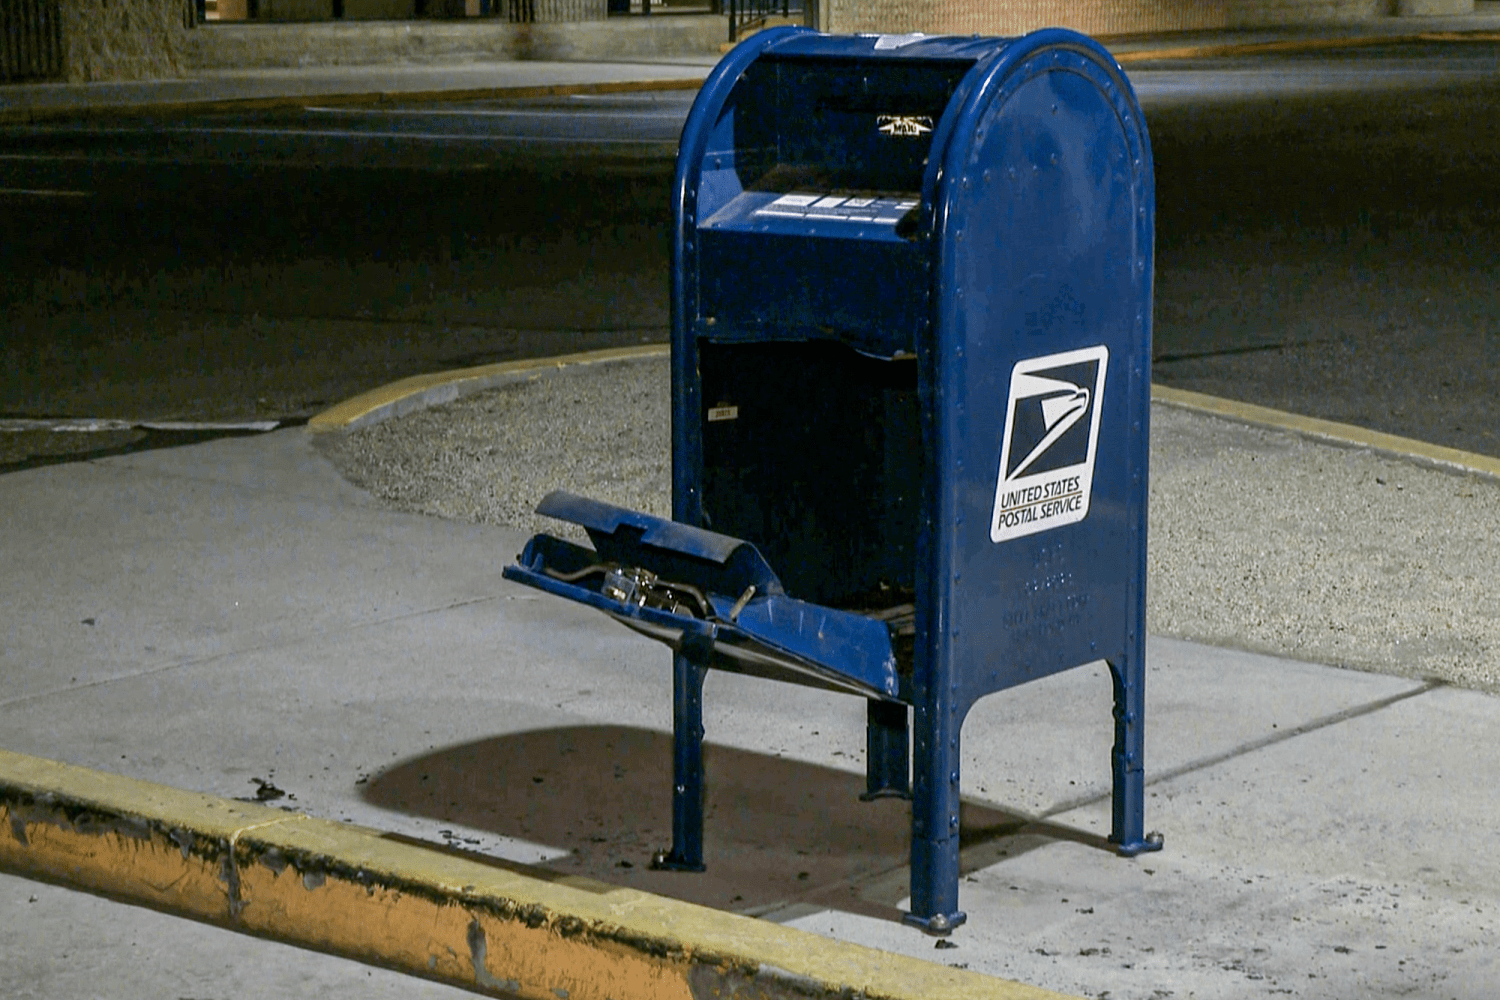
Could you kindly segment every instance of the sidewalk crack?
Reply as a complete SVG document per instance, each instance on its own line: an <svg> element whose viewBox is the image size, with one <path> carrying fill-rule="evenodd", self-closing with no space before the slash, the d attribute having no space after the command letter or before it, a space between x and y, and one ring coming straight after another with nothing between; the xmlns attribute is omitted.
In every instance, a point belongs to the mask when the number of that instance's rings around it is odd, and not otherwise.
<svg viewBox="0 0 1500 1000"><path fill-rule="evenodd" d="M1341 710L1284 730L1280 730L1230 749L1147 776L1145 786L1150 787L1201 771L1316 731L1379 712L1392 706L1449 685L1441 679L1429 678L1417 687L1380 699ZM1057 804L1037 815L1036 819L1043 820L1083 807L1110 800L1111 792L1105 792Z"/></svg>
<svg viewBox="0 0 1500 1000"><path fill-rule="evenodd" d="M197 667L235 657L291 647L310 641L325 638L337 632L351 632L497 600L501 595L491 594L453 601L447 604L413 610L365 621L350 622L335 628L321 629L284 639L262 643L96 679L85 683L67 685L0 700L0 710L58 695L73 694L94 688Z"/></svg>

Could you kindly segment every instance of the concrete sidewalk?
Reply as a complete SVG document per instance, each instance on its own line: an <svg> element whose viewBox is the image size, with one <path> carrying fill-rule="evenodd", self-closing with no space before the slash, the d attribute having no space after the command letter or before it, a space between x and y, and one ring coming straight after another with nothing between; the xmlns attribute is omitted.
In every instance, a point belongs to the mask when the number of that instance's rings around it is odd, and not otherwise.
<svg viewBox="0 0 1500 1000"><path fill-rule="evenodd" d="M0 123L38 121L83 114L143 114L185 110L252 109L295 105L314 96L321 103L376 103L387 100L519 98L578 93L605 93L649 89L696 89L717 60L716 55L649 62L474 61L432 65L384 65L212 71L177 80L84 84L14 84L0 87Z"/></svg>
<svg viewBox="0 0 1500 1000"><path fill-rule="evenodd" d="M666 651L598 615L502 582L500 572L523 541L518 531L389 510L339 477L301 429L0 476L4 628L0 749L372 829L385 849L474 852L536 884L608 885L698 904L803 932L814 963L823 937L1081 996L1490 997L1500 976L1500 856L1490 849L1500 812L1493 790L1500 700L1431 681L1345 670L1160 637L1150 643L1147 728L1148 826L1166 833L1165 852L1125 861L1107 850L1110 681L1096 668L1077 670L983 700L965 726L963 926L946 947L904 926L906 805L861 802L863 706L857 700L716 673L708 683L709 871L701 875L650 872L645 862L669 835L670 677ZM38 998L135 995L222 997L454 995L440 986L7 876L0 884L0 994ZM1202 469L1226 447L1208 415L1158 420L1153 450ZM1226 493L1243 499L1220 518L1252 520L1284 470L1268 452ZM927 995L1021 995L997 980L990 987L955 984ZM1407 485L1451 474L1410 465ZM511 980L495 948L485 975ZM373 943L366 959L407 967Z"/></svg>

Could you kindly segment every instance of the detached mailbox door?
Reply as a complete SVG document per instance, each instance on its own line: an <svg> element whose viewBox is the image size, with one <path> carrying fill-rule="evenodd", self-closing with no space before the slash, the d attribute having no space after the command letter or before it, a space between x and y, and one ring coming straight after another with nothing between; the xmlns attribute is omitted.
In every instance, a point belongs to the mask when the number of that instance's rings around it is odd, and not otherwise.
<svg viewBox="0 0 1500 1000"><path fill-rule="evenodd" d="M677 168L673 292L673 523L568 498L548 498L547 510L588 527L598 555L538 535L508 576L593 605L674 646L674 844L659 866L702 869L702 681L711 666L841 690L868 699L868 792L913 798L911 922L939 935L959 925L959 732L968 709L983 695L1102 659L1110 664L1115 698L1113 843L1126 855L1161 846L1142 832L1144 577L1153 219L1152 163L1138 105L1117 63L1089 38L1052 28L1017 40L823 35L796 28L758 32L724 58L701 90L684 130Z"/></svg>

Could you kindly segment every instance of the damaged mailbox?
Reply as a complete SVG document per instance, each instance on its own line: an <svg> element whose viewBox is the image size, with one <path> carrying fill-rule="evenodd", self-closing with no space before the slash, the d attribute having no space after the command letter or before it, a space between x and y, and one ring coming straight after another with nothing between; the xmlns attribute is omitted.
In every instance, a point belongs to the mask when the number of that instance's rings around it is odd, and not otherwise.
<svg viewBox="0 0 1500 1000"><path fill-rule="evenodd" d="M673 521L557 492L538 511L586 528L593 549L539 534L505 576L597 608L674 649L674 839L660 866L702 870L703 788L701 694L710 667L841 691L868 699L867 794L912 797L911 923L941 934L959 925L959 732L967 711L982 696L1090 662L1107 661L1114 681L1113 844L1126 855L1161 846L1143 831L1144 587L1153 227L1152 169L1147 135L1131 88L1114 60L1089 38L1052 28L1018 39L824 35L797 28L756 33L722 60L701 91L683 132L676 174L673 291Z"/></svg>

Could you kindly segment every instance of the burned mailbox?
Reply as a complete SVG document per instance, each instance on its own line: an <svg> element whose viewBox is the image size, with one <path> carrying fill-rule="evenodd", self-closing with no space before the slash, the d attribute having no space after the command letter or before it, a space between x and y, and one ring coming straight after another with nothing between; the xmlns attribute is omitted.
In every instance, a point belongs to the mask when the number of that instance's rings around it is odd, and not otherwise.
<svg viewBox="0 0 1500 1000"><path fill-rule="evenodd" d="M1152 165L1140 109L1117 63L1090 39L1054 29L1015 39L832 35L778 28L754 35L723 59L701 90L684 130L676 171L673 294L673 521L555 492L538 510L585 527L593 550L540 535L506 576L594 606L674 648L674 842L660 866L702 869L701 693L705 670L714 667L843 691L868 699L868 794L912 797L911 922L939 934L959 924L959 727L979 697L1087 663L1107 660L1114 681L1113 842L1126 855L1161 846L1142 831L1143 629L1153 225Z"/></svg>

